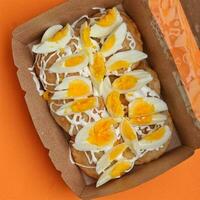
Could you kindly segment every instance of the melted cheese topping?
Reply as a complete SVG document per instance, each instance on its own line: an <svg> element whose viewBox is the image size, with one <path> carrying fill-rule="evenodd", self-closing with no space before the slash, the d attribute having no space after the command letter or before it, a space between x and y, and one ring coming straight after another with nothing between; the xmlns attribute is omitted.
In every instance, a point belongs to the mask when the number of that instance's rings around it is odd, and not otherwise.
<svg viewBox="0 0 200 200"><path fill-rule="evenodd" d="M135 87L136 83L137 83L138 79L131 75L124 75L120 77L115 80L112 85L113 85L114 88L121 90L127 90L132 88Z"/></svg>
<svg viewBox="0 0 200 200"><path fill-rule="evenodd" d="M96 79L94 80L98 82L102 81L106 73L105 62L103 55L100 53L96 53L94 56L94 62L90 67L91 74L94 79Z"/></svg>
<svg viewBox="0 0 200 200"><path fill-rule="evenodd" d="M67 34L69 30L68 30L67 26L65 27L61 30L57 32L54 36L48 39L49 42L58 42L64 38Z"/></svg>
<svg viewBox="0 0 200 200"><path fill-rule="evenodd" d="M124 108L120 100L120 93L116 91L113 91L107 96L106 101L106 106L108 110L109 113L114 117L123 117L124 115Z"/></svg>
<svg viewBox="0 0 200 200"><path fill-rule="evenodd" d="M115 133L112 129L112 125L116 123L115 122L113 119L109 118L105 119L102 119L97 122L89 131L89 136L87 140L89 143L100 147L105 146L109 144L113 141L115 137Z"/></svg>
<svg viewBox="0 0 200 200"><path fill-rule="evenodd" d="M137 116L141 116L150 115L155 112L155 108L153 104L151 104L148 102L147 102L141 98L138 98L132 106L129 111L129 117L133 118L133 117Z"/></svg>
<svg viewBox="0 0 200 200"><path fill-rule="evenodd" d="M86 95L90 92L90 88L88 84L82 80L74 80L69 83L69 87L67 91L67 97L80 97Z"/></svg>
<svg viewBox="0 0 200 200"><path fill-rule="evenodd" d="M131 168L131 166L130 162L126 161L122 161L124 162L120 162L116 163L110 173L110 176L113 178L120 177L125 172Z"/></svg>
<svg viewBox="0 0 200 200"><path fill-rule="evenodd" d="M163 127L159 128L159 129L148 134L143 137L143 140L150 141L154 141L159 140L164 136L165 132L165 127Z"/></svg>
<svg viewBox="0 0 200 200"><path fill-rule="evenodd" d="M116 20L117 16L117 12L115 8L111 8L113 9L108 10L108 13L102 17L98 22L97 20L97 24L100 26L107 27L113 25Z"/></svg>
<svg viewBox="0 0 200 200"><path fill-rule="evenodd" d="M111 161L115 160L118 156L122 154L123 152L127 147L128 146L124 143L122 143L114 147L113 148L109 154L109 160Z"/></svg>
<svg viewBox="0 0 200 200"><path fill-rule="evenodd" d="M70 58L68 58L66 59L64 65L66 67L74 67L81 64L85 60L85 56L83 55L76 55L78 56L74 56Z"/></svg>
<svg viewBox="0 0 200 200"><path fill-rule="evenodd" d="M91 98L84 99L80 99L73 102L71 106L72 111L77 113L79 112L83 112L91 109L94 108L97 102L95 97L89 97Z"/></svg>
<svg viewBox="0 0 200 200"><path fill-rule="evenodd" d="M114 34L108 37L108 38L104 43L101 49L102 52L105 52L111 50L109 49L113 49L112 48L116 42L116 38Z"/></svg>

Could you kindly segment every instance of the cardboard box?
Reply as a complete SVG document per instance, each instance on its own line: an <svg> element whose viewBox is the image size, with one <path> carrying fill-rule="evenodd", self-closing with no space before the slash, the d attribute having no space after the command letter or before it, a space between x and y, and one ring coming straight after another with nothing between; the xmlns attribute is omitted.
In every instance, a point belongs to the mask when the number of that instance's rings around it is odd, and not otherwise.
<svg viewBox="0 0 200 200"><path fill-rule="evenodd" d="M14 62L18 69L17 75L22 89L25 91L25 99L34 124L40 138L44 145L49 151L49 155L56 169L60 171L63 179L68 186L82 199L89 199L98 197L129 189L138 185L157 176L171 168L187 158L193 154L196 148L200 147L200 131L195 125L185 106L184 101L177 86L175 77L178 73L174 62L157 24L154 19L149 8L147 0L126 0L122 1L118 0L71 0L41 15L18 27L13 32L13 37L12 42ZM48 27L58 23L64 24L67 22L71 23L84 14L92 14L96 12L90 8L97 7L104 7L108 8L120 4L121 2L124 9L137 25L141 34L144 43L145 51L149 57L148 61L158 75L162 86L162 96L167 103L174 122L175 128L173 135L173 139L167 153L158 159L142 166L136 166L132 171L121 178L113 181L97 189L94 183L82 174L78 167L70 162L69 155L69 150L66 135L62 129L58 126L50 114L49 109L46 103L36 90L34 82L28 68L32 66L34 59L30 49L33 43L40 38L44 32Z"/></svg>

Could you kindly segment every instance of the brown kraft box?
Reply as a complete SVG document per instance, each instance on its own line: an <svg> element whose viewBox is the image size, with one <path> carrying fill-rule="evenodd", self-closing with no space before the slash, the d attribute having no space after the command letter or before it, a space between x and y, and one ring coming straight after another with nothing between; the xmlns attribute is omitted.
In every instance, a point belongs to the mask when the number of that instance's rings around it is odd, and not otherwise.
<svg viewBox="0 0 200 200"><path fill-rule="evenodd" d="M37 132L43 144L49 151L49 156L57 170L61 172L61 176L65 182L77 196L83 199L91 199L126 190L132 188L161 174L191 156L196 149L200 147L200 131L194 122L191 116L188 112L185 105L184 100L177 85L176 76L179 76L176 66L157 24L152 15L147 0L70 0L48 11L18 27L13 32L12 45L14 62L18 69L17 74L21 87L25 92L25 100ZM90 179L83 175L77 166L72 164L69 158L69 149L67 141L66 134L56 123L50 114L49 109L46 103L38 93L30 71L27 69L32 66L34 61L30 48L35 41L39 40L46 29L55 24L62 24L71 23L84 14L93 15L96 11L92 10L93 7L102 7L109 8L121 4L123 8L136 24L141 34L144 45L144 50L148 55L148 61L152 67L157 73L161 83L161 95L168 105L175 127L172 140L168 150L163 156L156 160L144 165L134 167L132 171L120 178L110 182L99 188L95 188L95 183Z"/></svg>

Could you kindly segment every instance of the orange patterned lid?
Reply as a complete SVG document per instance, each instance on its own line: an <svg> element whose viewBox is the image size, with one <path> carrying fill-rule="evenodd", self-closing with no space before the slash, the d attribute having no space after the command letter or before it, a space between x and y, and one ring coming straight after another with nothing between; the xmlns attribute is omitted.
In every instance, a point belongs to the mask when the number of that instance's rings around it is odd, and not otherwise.
<svg viewBox="0 0 200 200"><path fill-rule="evenodd" d="M168 45L176 64L179 73L187 95L191 105L191 107L197 119L200 120L200 52L185 15L183 9L179 0L149 0L149 4L152 12L155 18L159 25Z"/></svg>

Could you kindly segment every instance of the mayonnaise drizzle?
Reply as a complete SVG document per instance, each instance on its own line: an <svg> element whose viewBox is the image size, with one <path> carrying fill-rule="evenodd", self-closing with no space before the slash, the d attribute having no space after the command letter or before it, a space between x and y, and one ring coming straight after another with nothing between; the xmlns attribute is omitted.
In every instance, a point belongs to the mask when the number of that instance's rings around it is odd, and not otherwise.
<svg viewBox="0 0 200 200"><path fill-rule="evenodd" d="M33 81L35 82L36 88L40 96L42 96L44 94L44 90L41 89L41 85L35 73L36 72L30 72L32 75Z"/></svg>
<svg viewBox="0 0 200 200"><path fill-rule="evenodd" d="M106 9L101 7L94 7L91 9L96 10L100 10L98 11L102 14L106 13Z"/></svg>
<svg viewBox="0 0 200 200"><path fill-rule="evenodd" d="M105 109L105 108L102 110L97 109L99 108L93 108L93 109L86 111L85 112L86 115L87 113L88 119L86 122L82 114L84 113L78 113L68 116L64 116L70 124L70 128L68 132L70 136L73 136L74 129L77 130L79 130L79 128L78 126L84 127L85 126L89 123L93 122L94 121L98 121L99 119L107 117L108 115ZM50 106L50 110L54 113L57 114L57 111L53 109L53 105L61 107L60 106L64 104L56 104L55 102L51 102L49 106Z"/></svg>
<svg viewBox="0 0 200 200"><path fill-rule="evenodd" d="M131 33L129 32L127 32L126 39L129 40L129 45L131 49L135 49L136 45L136 43Z"/></svg>
<svg viewBox="0 0 200 200"><path fill-rule="evenodd" d="M74 28L75 28L78 23L83 19L85 19L83 18L89 19L88 15L84 15L82 16L76 20L76 21L71 24L71 27Z"/></svg>
<svg viewBox="0 0 200 200"><path fill-rule="evenodd" d="M69 146L69 159L72 164L75 164L81 167L91 169L96 168L96 166L88 166L75 162L72 157L71 149Z"/></svg>

